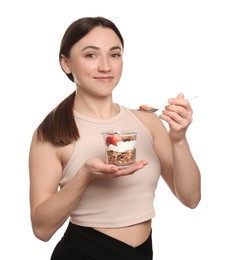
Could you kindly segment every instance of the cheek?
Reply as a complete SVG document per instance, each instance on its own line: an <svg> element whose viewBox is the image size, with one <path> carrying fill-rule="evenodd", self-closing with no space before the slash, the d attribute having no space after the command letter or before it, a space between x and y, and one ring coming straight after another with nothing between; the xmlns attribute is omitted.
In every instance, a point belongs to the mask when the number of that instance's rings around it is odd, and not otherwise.
<svg viewBox="0 0 225 260"><path fill-rule="evenodd" d="M117 65L118 69L118 70L122 72L123 66L123 60L120 60Z"/></svg>
<svg viewBox="0 0 225 260"><path fill-rule="evenodd" d="M86 73L87 68L81 64L74 64L71 66L71 70L73 74L73 75L78 76Z"/></svg>
<svg viewBox="0 0 225 260"><path fill-rule="evenodd" d="M121 77L123 68L123 63L122 63L118 65L117 68L117 72L119 77Z"/></svg>
<svg viewBox="0 0 225 260"><path fill-rule="evenodd" d="M73 66L72 72L75 82L79 84L80 85L82 85L87 79L87 78L89 79L91 74L93 70L89 66L82 64L80 64L76 66Z"/></svg>
<svg viewBox="0 0 225 260"><path fill-rule="evenodd" d="M83 75L81 74L86 75L92 73L95 69L96 71L96 65L92 62L93 63L87 62L81 62L74 64L72 69L74 74L80 75L78 74Z"/></svg>

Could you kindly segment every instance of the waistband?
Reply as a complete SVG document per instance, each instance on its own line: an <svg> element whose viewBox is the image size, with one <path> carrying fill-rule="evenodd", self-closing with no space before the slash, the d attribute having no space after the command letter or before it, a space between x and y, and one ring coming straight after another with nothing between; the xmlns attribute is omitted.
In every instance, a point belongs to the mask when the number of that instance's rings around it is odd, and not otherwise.
<svg viewBox="0 0 225 260"><path fill-rule="evenodd" d="M84 259L113 260L118 259L141 260L151 260L153 255L152 250L152 231L147 240L142 244L137 247L133 247L121 241L100 232L92 228L88 227L83 227L73 224L70 222L66 231L63 238L64 241L70 248L75 253L83 254L86 258Z"/></svg>

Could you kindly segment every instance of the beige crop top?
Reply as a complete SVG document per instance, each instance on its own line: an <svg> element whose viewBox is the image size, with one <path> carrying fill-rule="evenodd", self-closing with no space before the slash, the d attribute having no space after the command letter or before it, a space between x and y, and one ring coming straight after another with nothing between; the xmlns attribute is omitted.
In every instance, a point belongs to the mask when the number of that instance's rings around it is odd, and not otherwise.
<svg viewBox="0 0 225 260"><path fill-rule="evenodd" d="M63 176L59 185L62 187L74 176L87 159L92 158L105 158L105 150L102 132L109 130L134 130L138 131L136 148L137 148L136 160L148 160L149 164L132 175L120 177L115 179L96 179L89 185L83 194L81 199L78 205L71 214L70 221L75 224L82 226L109 228L115 228L127 226L139 223L150 219L155 216L154 203L155 191L160 174L160 165L157 157L153 149L152 140L150 134L143 124L139 120L130 110L120 105L120 113L108 120L100 120L87 117L75 111L75 118L80 134L80 138L76 143L72 155L63 172Z"/></svg>

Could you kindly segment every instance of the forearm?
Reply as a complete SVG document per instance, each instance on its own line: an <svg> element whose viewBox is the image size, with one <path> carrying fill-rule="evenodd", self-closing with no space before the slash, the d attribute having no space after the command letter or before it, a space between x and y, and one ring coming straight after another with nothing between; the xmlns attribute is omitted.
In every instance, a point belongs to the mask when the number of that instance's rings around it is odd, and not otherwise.
<svg viewBox="0 0 225 260"><path fill-rule="evenodd" d="M64 187L38 206L32 213L32 225L35 235L40 239L44 241L48 241L52 236L64 223L68 218L70 214L71 210L73 210L78 204L81 197L83 193L86 189L89 183L85 175L79 172L76 176L67 183Z"/></svg>
<svg viewBox="0 0 225 260"><path fill-rule="evenodd" d="M201 197L200 182L200 172L198 167L193 157L186 139L183 140L183 141L172 143L172 148L174 168L174 184L176 195L181 201L182 203L191 208L195 208L199 202Z"/></svg>

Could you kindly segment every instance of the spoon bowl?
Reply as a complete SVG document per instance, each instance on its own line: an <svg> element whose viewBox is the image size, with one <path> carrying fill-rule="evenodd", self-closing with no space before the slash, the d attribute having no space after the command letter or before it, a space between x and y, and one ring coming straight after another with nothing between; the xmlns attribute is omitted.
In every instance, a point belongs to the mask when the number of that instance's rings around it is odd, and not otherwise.
<svg viewBox="0 0 225 260"><path fill-rule="evenodd" d="M137 109L139 111L151 113L158 112L156 111L160 110L160 108L150 107L146 109L139 109L141 108Z"/></svg>

